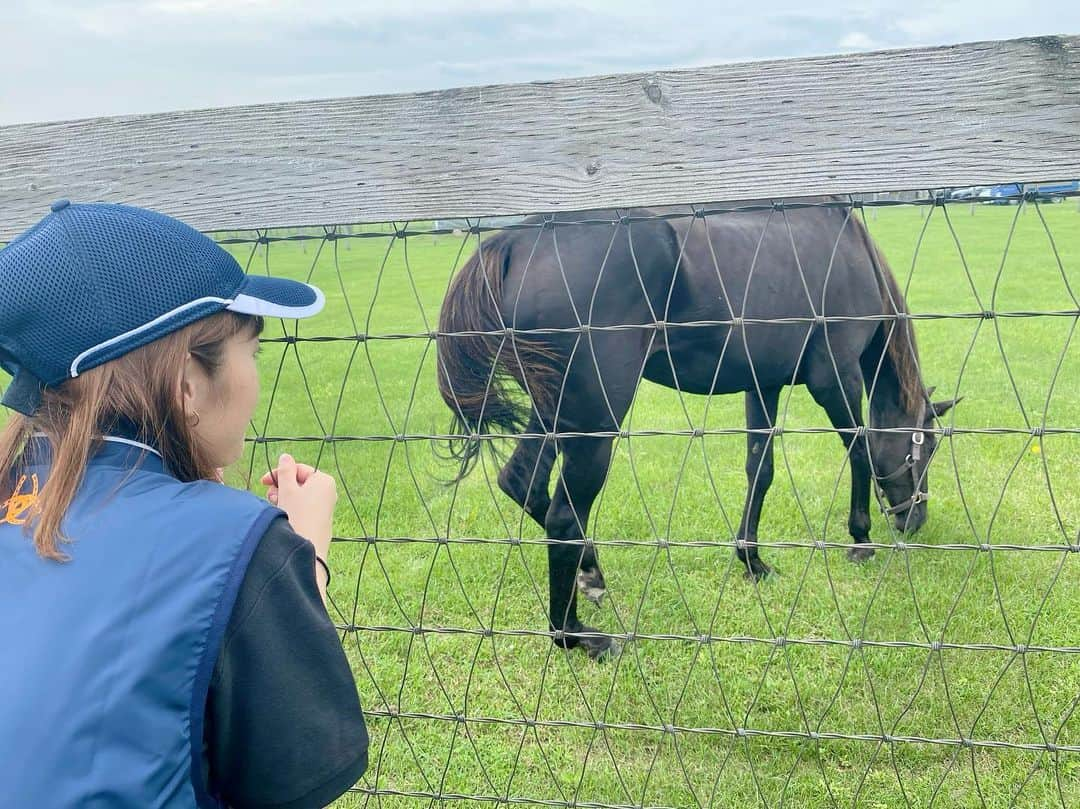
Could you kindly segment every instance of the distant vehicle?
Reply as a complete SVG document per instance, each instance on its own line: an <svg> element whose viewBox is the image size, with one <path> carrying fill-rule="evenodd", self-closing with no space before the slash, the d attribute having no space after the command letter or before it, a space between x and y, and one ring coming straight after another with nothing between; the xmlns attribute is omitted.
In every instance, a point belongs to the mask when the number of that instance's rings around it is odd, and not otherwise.
<svg viewBox="0 0 1080 809"><path fill-rule="evenodd" d="M1040 199L1045 197L1050 198L1055 202L1060 202L1064 201L1064 194L1080 192L1080 180L1072 180L1074 181L1051 183L1043 183L1037 184L1038 193Z"/></svg>
<svg viewBox="0 0 1080 809"><path fill-rule="evenodd" d="M1009 204L1018 203L1026 191L1035 191L1037 200L1043 202L1060 202L1064 200L1064 194L1074 193L1080 191L1080 181L1072 181L1030 184L1020 184L1014 183L991 186L989 190L989 203L994 204Z"/></svg>
<svg viewBox="0 0 1080 809"><path fill-rule="evenodd" d="M988 194L989 188L985 186L970 186L966 187L953 189L947 194L947 199L960 200L975 199Z"/></svg>

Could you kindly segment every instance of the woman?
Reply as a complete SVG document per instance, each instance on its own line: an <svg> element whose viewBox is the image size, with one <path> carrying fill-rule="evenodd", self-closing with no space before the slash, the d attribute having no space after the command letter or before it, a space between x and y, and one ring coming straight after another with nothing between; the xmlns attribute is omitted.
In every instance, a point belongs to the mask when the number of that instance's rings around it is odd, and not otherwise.
<svg viewBox="0 0 1080 809"><path fill-rule="evenodd" d="M259 393L255 358L263 317L308 317L322 309L323 295L314 287L282 279L246 276L230 254L192 228L160 214L122 205L72 205L61 199L44 219L0 251L0 365L13 376L2 402L14 411L0 435L0 634L4 649L0 677L0 788L5 805L44 807L306 807L327 805L357 781L367 765L367 735L351 671L325 606L335 481L285 454L264 479L270 502L221 484L219 469L238 460Z"/></svg>

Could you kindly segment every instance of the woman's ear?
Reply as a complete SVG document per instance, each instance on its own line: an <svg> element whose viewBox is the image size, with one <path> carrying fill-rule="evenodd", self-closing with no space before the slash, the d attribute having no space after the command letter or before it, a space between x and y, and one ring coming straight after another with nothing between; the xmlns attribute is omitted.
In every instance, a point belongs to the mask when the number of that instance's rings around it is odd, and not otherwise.
<svg viewBox="0 0 1080 809"><path fill-rule="evenodd" d="M189 352L182 366L177 390L180 404L185 413L197 412L206 399L209 381L200 363Z"/></svg>

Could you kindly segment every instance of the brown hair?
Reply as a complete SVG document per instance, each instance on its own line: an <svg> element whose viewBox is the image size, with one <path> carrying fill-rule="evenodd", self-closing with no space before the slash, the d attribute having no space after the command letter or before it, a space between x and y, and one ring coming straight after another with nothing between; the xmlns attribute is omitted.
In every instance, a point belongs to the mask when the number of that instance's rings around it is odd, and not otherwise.
<svg viewBox="0 0 1080 809"><path fill-rule="evenodd" d="M32 529L35 548L42 557L63 561L67 558L57 546L69 540L60 533L61 523L82 481L86 464L104 436L121 425L159 450L166 466L181 482L214 478L215 471L202 448L197 444L177 386L184 364L190 354L213 379L222 364L226 340L240 333L255 336L262 331L262 318L223 312L205 318L43 392L43 401L33 418L14 413L0 434L0 502L13 495L18 469L33 459L27 457L28 441L34 432L43 432L50 445L52 461L48 480L41 489L25 527Z"/></svg>

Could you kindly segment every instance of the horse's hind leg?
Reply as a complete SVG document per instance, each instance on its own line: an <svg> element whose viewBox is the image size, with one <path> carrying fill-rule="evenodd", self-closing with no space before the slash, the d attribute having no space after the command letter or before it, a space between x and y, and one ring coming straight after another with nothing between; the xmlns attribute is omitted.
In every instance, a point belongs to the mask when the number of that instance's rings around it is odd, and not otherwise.
<svg viewBox="0 0 1080 809"><path fill-rule="evenodd" d="M556 455L554 440L544 437L529 437L520 439L513 453L498 475L498 484L501 490L514 500L540 527L544 527L547 512L550 506L549 482ZM526 432L533 435L541 434L545 432L535 415L526 427Z"/></svg>
<svg viewBox="0 0 1080 809"><path fill-rule="evenodd" d="M628 411L638 384L648 344L645 339L636 343L624 335L613 332L593 333L587 348L582 346L568 372L557 420L558 450L562 457L560 474L545 521L546 536L556 541L549 546L550 617L553 629L566 633L557 642L567 647L581 646L594 658L617 652L620 646L610 638L584 638L574 633L592 631L579 622L576 610L578 590L590 600L598 603L605 592L605 582L594 545L585 539L592 507L605 482L610 464L614 437Z"/></svg>
<svg viewBox="0 0 1080 809"><path fill-rule="evenodd" d="M520 505L528 515L542 527L546 527L546 521L551 502L548 489L554 462L557 454L553 438L528 437L520 440L513 453L499 473L498 483L503 492ZM606 592L606 586L594 546L588 545L582 551L575 580L579 593L598 606ZM535 417L525 430L532 435L545 432Z"/></svg>
<svg viewBox="0 0 1080 809"><path fill-rule="evenodd" d="M547 535L556 542L548 545L550 613L552 629L564 633L555 641L566 648L583 647L594 659L619 652L619 644L611 638L597 637L581 637L579 633L597 631L582 624L577 616L576 589L581 588L589 599L598 601L604 591L604 582L593 546L584 539L591 508L604 483L611 458L612 438L576 437L559 441L563 456L563 466L546 521Z"/></svg>

